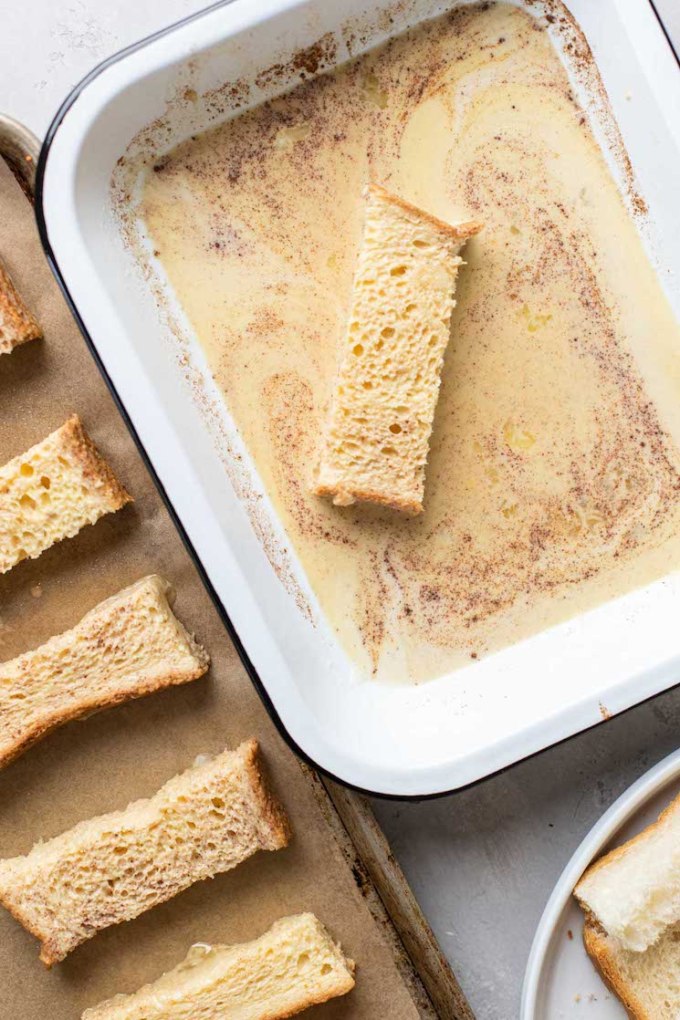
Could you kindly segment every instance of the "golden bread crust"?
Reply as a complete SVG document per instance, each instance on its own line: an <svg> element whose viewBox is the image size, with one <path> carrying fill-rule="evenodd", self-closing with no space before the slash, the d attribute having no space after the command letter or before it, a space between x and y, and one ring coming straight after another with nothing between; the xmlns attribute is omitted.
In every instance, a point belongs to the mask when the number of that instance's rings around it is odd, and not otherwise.
<svg viewBox="0 0 680 1020"><path fill-rule="evenodd" d="M349 486L343 486L342 495L347 495L351 497L351 503L336 505L351 505L355 502L369 502L410 515L414 516L422 512L424 508L422 502L389 498L382 493L376 491L360 489ZM314 494L320 497L328 497L332 498L340 495L339 487L323 484L317 484L313 489Z"/></svg>
<svg viewBox="0 0 680 1020"><path fill-rule="evenodd" d="M172 658L167 643L158 650L154 664L166 670L151 677L140 675L132 664L117 688L105 691L95 685L90 692L79 688L77 695L49 709L48 705L41 706L40 716L30 725L25 724L15 733L15 725L21 725L21 719L0 729L0 769L8 764L54 729L70 721L158 691L167 687L190 682L203 676L209 668L210 657L173 615L170 607L173 591L169 583L153 575L139 581L95 606L71 629L51 638L44 644L0 665L0 680L28 676L35 677L32 689L40 691L41 680L62 675L50 649L55 641L66 640L69 648L88 646L95 640L97 649L101 648L101 664L105 666L106 653L101 638L112 631L117 631L121 641L135 618L136 607L134 599L137 591L160 581L159 597L167 603L171 627L177 625L180 635L184 635L186 658L181 667ZM39 681L36 672L36 658L40 665ZM190 666L189 657L193 658L195 665ZM2 699L0 699L0 717L2 713Z"/></svg>
<svg viewBox="0 0 680 1020"><path fill-rule="evenodd" d="M466 240L476 235L483 229L484 225L482 221L471 221L455 224L449 223L391 193L381 185L371 181L366 187L365 193L377 195L385 201L417 216L420 220L424 220L456 240Z"/></svg>
<svg viewBox="0 0 680 1020"><path fill-rule="evenodd" d="M112 510L117 510L134 500L119 481L111 468L101 455L86 431L78 414L72 414L60 431L64 445L79 463L85 479L100 484Z"/></svg>
<svg viewBox="0 0 680 1020"><path fill-rule="evenodd" d="M598 928L596 923L593 919L587 918L583 932L583 942L589 956L601 974L606 984L621 1002L632 1020L656 1020L650 1014L628 986L607 946L607 938Z"/></svg>
<svg viewBox="0 0 680 1020"><path fill-rule="evenodd" d="M35 339L42 339L43 333L38 321L25 304L3 263L0 260L0 354L11 352L14 348L22 344Z"/></svg>
<svg viewBox="0 0 680 1020"><path fill-rule="evenodd" d="M255 738L251 738L246 743L246 749L245 762L248 775L252 784L252 789L259 804L263 819L270 834L271 842L270 849L277 849L286 847L291 839L292 831L288 819L283 809L271 791L265 772L264 764L259 744Z"/></svg>

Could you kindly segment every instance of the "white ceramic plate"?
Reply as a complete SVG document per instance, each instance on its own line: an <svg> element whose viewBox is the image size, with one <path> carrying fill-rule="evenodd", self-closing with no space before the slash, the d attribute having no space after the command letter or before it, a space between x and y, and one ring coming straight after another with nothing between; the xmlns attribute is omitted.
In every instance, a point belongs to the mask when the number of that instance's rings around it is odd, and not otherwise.
<svg viewBox="0 0 680 1020"><path fill-rule="evenodd" d="M520 1020L626 1020L626 1011L604 985L588 957L582 943L583 914L572 896L572 890L589 864L607 850L626 841L650 824L680 791L680 749L659 763L622 794L587 835L563 872L548 902L536 932L525 975Z"/></svg>

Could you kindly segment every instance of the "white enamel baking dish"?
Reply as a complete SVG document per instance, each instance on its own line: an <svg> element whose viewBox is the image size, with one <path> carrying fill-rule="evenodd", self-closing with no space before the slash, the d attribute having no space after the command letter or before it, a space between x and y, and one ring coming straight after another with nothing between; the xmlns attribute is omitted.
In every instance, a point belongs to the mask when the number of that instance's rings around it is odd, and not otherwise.
<svg viewBox="0 0 680 1020"><path fill-rule="evenodd" d="M367 37L366 48L385 38L385 0L238 0L215 6L119 54L96 70L73 92L55 118L42 151L38 174L37 213L46 251L101 366L157 478L267 704L288 740L315 765L344 783L378 794L421 797L458 789L603 720L680 681L680 578L677 573L439 680L412 687L380 684L358 676L318 612L310 623L281 584L229 479L221 437L234 429L194 338L186 336L194 378L201 375L212 404L209 414L177 361L177 342L109 212L111 171L135 134L163 113L188 83L201 94L229 79L250 78L331 32L338 38L338 62L347 56L340 25L359 19ZM676 272L680 267L680 188L680 72L649 0L570 0L569 7L590 41L650 212L645 239L677 314L680 310ZM393 9L389 34L452 6L455 0L404 0ZM200 104L180 104L167 145L205 126ZM596 100L576 78L573 83L600 135ZM286 540L264 493L262 501L281 554L285 554ZM517 0L537 15L547 11L541 0ZM306 581L292 555L292 570L305 591Z"/></svg>

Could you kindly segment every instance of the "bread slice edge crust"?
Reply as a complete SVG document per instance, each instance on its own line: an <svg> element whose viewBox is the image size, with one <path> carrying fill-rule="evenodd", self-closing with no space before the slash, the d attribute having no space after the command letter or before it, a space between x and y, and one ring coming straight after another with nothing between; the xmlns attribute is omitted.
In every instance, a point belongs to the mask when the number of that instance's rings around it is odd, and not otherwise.
<svg viewBox="0 0 680 1020"><path fill-rule="evenodd" d="M72 413L60 430L79 464L84 478L88 481L96 480L102 485L104 494L108 497L112 511L117 510L132 502L133 498L118 479L113 470L103 457L86 431L80 417Z"/></svg>
<svg viewBox="0 0 680 1020"><path fill-rule="evenodd" d="M341 489L334 485L318 484L311 489L314 495L325 498L332 498L335 506L341 507L345 505L351 506L358 502L365 502L370 503L400 512L408 516L417 516L424 510L423 501L410 501L388 498L382 493L376 491L360 489L349 485L344 485Z"/></svg>
<svg viewBox="0 0 680 1020"><path fill-rule="evenodd" d="M274 850L285 848L289 843L292 836L292 830L287 816L281 804L274 794L268 781L267 770L259 743L256 738L251 738L240 745L244 752L244 764L252 785L252 789L260 809L264 829L269 829L270 844L263 844L263 849Z"/></svg>
<svg viewBox="0 0 680 1020"><path fill-rule="evenodd" d="M12 279L7 269L0 259L0 355L11 352L17 347L32 340L43 339L43 331L35 316L27 306Z"/></svg>
<svg viewBox="0 0 680 1020"><path fill-rule="evenodd" d="M363 197L374 194L386 201L414 215L440 230L449 234L455 239L464 242L479 233L484 227L483 221L474 220L466 221L461 223L453 224L439 218L434 215L394 194L376 182L369 182L363 190Z"/></svg>
<svg viewBox="0 0 680 1020"><path fill-rule="evenodd" d="M607 945L607 937L600 929L596 921L591 917L587 917L583 931L583 940L586 951L608 988L614 993L626 1010L631 1020L655 1020L626 983Z"/></svg>
<svg viewBox="0 0 680 1020"><path fill-rule="evenodd" d="M389 486L384 488L366 484L367 479L352 478L351 474L341 478L327 477L336 473L328 455L328 436L333 425L336 390L345 367L346 355L344 347L349 338L346 332L341 343L342 348L326 424L322 431L324 436L323 447L309 487L310 492L317 497L330 499L335 506L345 507L360 503L371 504L399 512L408 517L418 516L424 509L425 466L419 492L400 491ZM442 244L453 246L457 254L467 241L481 231L484 225L481 221L472 220L455 224L447 222L394 194L376 182L369 182L362 190L362 196L365 201L372 198L378 199L387 207L399 210L437 233ZM361 261L356 266L352 287L352 303L350 307L350 316L356 296L357 275ZM458 254L454 259L456 268L451 290L455 293L455 277L460 266L465 264ZM436 409L441 381L440 371L436 380L434 405ZM428 450L432 431L432 421L429 421L427 442ZM452 298L452 311L457 302Z"/></svg>
<svg viewBox="0 0 680 1020"><path fill-rule="evenodd" d="M44 936L21 909L21 904L10 899L0 883L0 906L4 907L21 926L40 943L40 950L39 959L45 965L47 969L51 969L54 963L60 962L56 955L53 959L47 951L47 942L43 941Z"/></svg>

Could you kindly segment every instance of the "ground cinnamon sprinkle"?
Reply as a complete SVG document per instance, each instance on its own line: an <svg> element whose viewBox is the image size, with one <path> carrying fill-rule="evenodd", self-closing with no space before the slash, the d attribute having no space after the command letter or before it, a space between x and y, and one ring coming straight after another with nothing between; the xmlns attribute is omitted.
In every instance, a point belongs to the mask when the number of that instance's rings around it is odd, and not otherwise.
<svg viewBox="0 0 680 1020"><path fill-rule="evenodd" d="M637 362L649 339L670 342L671 319L591 133L588 118L547 36L561 31L574 67L601 107L606 101L587 43L562 5L554 2L542 18L500 3L466 5L346 66L339 74L314 76L336 58L332 37L262 73L258 86L306 79L293 90L158 158L147 181L142 211L162 262L209 355L211 366L327 617L364 670L421 679L453 668L663 573L678 552L680 475L679 454ZM333 507L311 496L309 486L345 317L362 223L357 195L369 176L445 218L480 217L486 230L466 251L429 460L425 515L409 521L377 509ZM622 168L630 205L643 208L614 126L608 136ZM609 226L625 238L626 288L606 246ZM231 83L210 101L242 103L248 87ZM640 328L631 295L649 304L649 324Z"/></svg>

